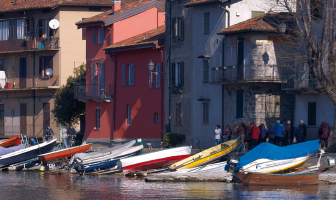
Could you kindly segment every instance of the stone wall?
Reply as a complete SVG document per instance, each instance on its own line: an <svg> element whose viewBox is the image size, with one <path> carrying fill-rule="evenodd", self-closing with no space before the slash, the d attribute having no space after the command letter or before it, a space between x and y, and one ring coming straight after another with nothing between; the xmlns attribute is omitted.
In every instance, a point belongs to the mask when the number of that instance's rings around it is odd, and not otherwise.
<svg viewBox="0 0 336 200"><path fill-rule="evenodd" d="M255 122L259 125L261 123L266 123L267 127L271 127L274 122L279 119L283 122L289 120L293 121L294 117L295 96L291 94L287 94L286 91L281 91L281 84L259 83L243 83L245 84L225 85L224 112L225 112L224 117L225 124L229 124L231 125L238 124L242 122ZM244 90L244 118L236 118L236 90L240 89Z"/></svg>

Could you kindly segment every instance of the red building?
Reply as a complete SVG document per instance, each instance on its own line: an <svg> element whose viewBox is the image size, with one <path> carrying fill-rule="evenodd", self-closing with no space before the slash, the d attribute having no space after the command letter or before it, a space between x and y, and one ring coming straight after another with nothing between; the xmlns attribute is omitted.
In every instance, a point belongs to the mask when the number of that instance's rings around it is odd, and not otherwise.
<svg viewBox="0 0 336 200"><path fill-rule="evenodd" d="M78 28L86 29L87 70L86 75L86 83L76 86L75 97L80 100L86 102L86 114L84 139L95 144L109 145L111 140L143 138L145 142L159 143L163 135L164 121L163 82L164 63L163 65L164 53L164 1L151 0L153 1L144 0L140 2L121 2L121 5L115 3L110 11L101 14L81 21L77 23ZM153 74L149 72L148 65L152 59L154 66ZM153 81L148 83L151 76Z"/></svg>

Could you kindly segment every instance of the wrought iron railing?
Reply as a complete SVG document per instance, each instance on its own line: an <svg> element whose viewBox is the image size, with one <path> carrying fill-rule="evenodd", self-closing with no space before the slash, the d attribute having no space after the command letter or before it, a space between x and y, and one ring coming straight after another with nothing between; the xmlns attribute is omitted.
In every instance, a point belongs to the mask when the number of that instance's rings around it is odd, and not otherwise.
<svg viewBox="0 0 336 200"><path fill-rule="evenodd" d="M93 99L98 98L100 99L109 98L113 95L112 90L111 84L103 83L94 83L90 84L82 83L80 84L76 84L75 87L74 98L77 99Z"/></svg>
<svg viewBox="0 0 336 200"><path fill-rule="evenodd" d="M287 82L286 83L282 83L282 86L281 86L283 90L300 90L313 89L317 89L320 87L316 78L309 78L305 79L299 78L295 75L297 74L294 74L289 77Z"/></svg>
<svg viewBox="0 0 336 200"><path fill-rule="evenodd" d="M55 50L59 49L59 38L55 37L48 37L46 38L28 38L20 39L6 40L0 41L0 51L1 53L12 52L25 51L29 51L36 50L34 51L45 50Z"/></svg>
<svg viewBox="0 0 336 200"><path fill-rule="evenodd" d="M0 90L13 89L21 90L28 89L39 89L45 88L56 87L60 86L59 81L59 79L57 75L55 75L51 77L36 77L16 78L1 78L0 81Z"/></svg>

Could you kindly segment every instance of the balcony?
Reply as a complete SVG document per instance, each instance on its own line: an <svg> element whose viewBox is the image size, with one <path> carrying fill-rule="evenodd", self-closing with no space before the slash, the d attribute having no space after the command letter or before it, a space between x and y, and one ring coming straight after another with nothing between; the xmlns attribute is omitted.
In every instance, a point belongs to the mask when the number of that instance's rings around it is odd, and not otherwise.
<svg viewBox="0 0 336 200"><path fill-rule="evenodd" d="M20 90L39 89L46 89L59 88L59 78L56 74L52 77L34 77L18 78L14 78L0 79L0 90Z"/></svg>
<svg viewBox="0 0 336 200"><path fill-rule="evenodd" d="M86 102L91 99L97 102L101 102L105 101L106 102L110 102L113 96L111 84L101 83L96 83L92 84L80 83L82 84L77 84L75 85L74 98L79 100L80 101Z"/></svg>
<svg viewBox="0 0 336 200"><path fill-rule="evenodd" d="M233 83L256 82L271 82L282 83L287 81L288 70L284 68L280 68L279 66L275 65L267 65L263 66L243 66L239 67L235 66L226 66L216 67L212 68L212 80L211 84L227 84Z"/></svg>
<svg viewBox="0 0 336 200"><path fill-rule="evenodd" d="M318 84L318 80L315 78L305 78L307 79L297 77L296 74L294 74L289 77L287 82L282 84L282 86L281 86L283 90L289 90L295 91L293 90L302 91L309 91L320 90L320 85Z"/></svg>
<svg viewBox="0 0 336 200"><path fill-rule="evenodd" d="M24 39L18 39L6 40L0 41L0 53L23 52L24 51L32 51L53 50L58 50L59 48L59 38L55 37L47 37L49 38L44 38Z"/></svg>

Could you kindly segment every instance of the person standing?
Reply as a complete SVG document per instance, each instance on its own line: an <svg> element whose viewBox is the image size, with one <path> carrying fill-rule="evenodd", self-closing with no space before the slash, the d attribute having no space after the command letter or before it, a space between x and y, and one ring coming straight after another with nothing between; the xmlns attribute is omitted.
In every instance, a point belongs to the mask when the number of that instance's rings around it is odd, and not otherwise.
<svg viewBox="0 0 336 200"><path fill-rule="evenodd" d="M227 123L226 128L223 135L223 140L224 142L230 140L231 140L232 131L230 125L228 124Z"/></svg>
<svg viewBox="0 0 336 200"><path fill-rule="evenodd" d="M45 135L46 141L47 141L53 137L54 133L52 129L51 129L49 125L46 130Z"/></svg>
<svg viewBox="0 0 336 200"><path fill-rule="evenodd" d="M238 126L236 123L233 127L232 133L232 137L230 138L235 138L239 137Z"/></svg>
<svg viewBox="0 0 336 200"><path fill-rule="evenodd" d="M243 123L241 123L238 128L238 132L240 139L240 143L239 150L240 152L244 151L245 147L244 149L245 143L245 124Z"/></svg>
<svg viewBox="0 0 336 200"><path fill-rule="evenodd" d="M267 141L266 140L266 139L268 135L268 133L267 129L264 124L260 124L259 128L260 132L258 143L259 144Z"/></svg>
<svg viewBox="0 0 336 200"><path fill-rule="evenodd" d="M271 128L274 135L274 139L275 145L282 146L282 140L284 131L284 127L283 126L280 122L280 120L277 120L275 124Z"/></svg>
<svg viewBox="0 0 336 200"><path fill-rule="evenodd" d="M323 120L323 121L319 127L318 132L320 140L320 147L321 149L328 148L328 139L330 135L330 127L328 123L327 124L326 120Z"/></svg>
<svg viewBox="0 0 336 200"><path fill-rule="evenodd" d="M297 142L298 143L304 142L305 141L306 133L307 126L305 124L303 120L300 120L300 122L299 126L296 130L296 134L295 134Z"/></svg>
<svg viewBox="0 0 336 200"><path fill-rule="evenodd" d="M251 128L251 126L249 122L246 122L245 125L245 141L246 149L249 149L250 151L251 147L251 138L249 132Z"/></svg>
<svg viewBox="0 0 336 200"><path fill-rule="evenodd" d="M292 145L293 141L293 137L294 137L293 133L293 129L292 124L290 120L288 120L286 124L284 126L285 132L284 130L285 138L284 136L285 140L284 138L285 145Z"/></svg>
<svg viewBox="0 0 336 200"><path fill-rule="evenodd" d="M220 125L216 125L215 134L215 144L218 145L221 143L221 132Z"/></svg>
<svg viewBox="0 0 336 200"><path fill-rule="evenodd" d="M70 123L70 125L67 131L67 142L69 147L70 147L70 143L71 139L72 139L76 136L76 132L72 125Z"/></svg>
<svg viewBox="0 0 336 200"><path fill-rule="evenodd" d="M271 127L268 131L268 140L269 138L268 142L272 144L275 144L274 139L274 134L272 130L272 129ZM271 125L272 128L275 124L276 123L272 123L272 127Z"/></svg>
<svg viewBox="0 0 336 200"><path fill-rule="evenodd" d="M251 124L251 128L249 132L249 134L251 137L251 149L255 148L258 144L259 134L260 136L260 131L258 127L256 126L255 122L252 122Z"/></svg>

